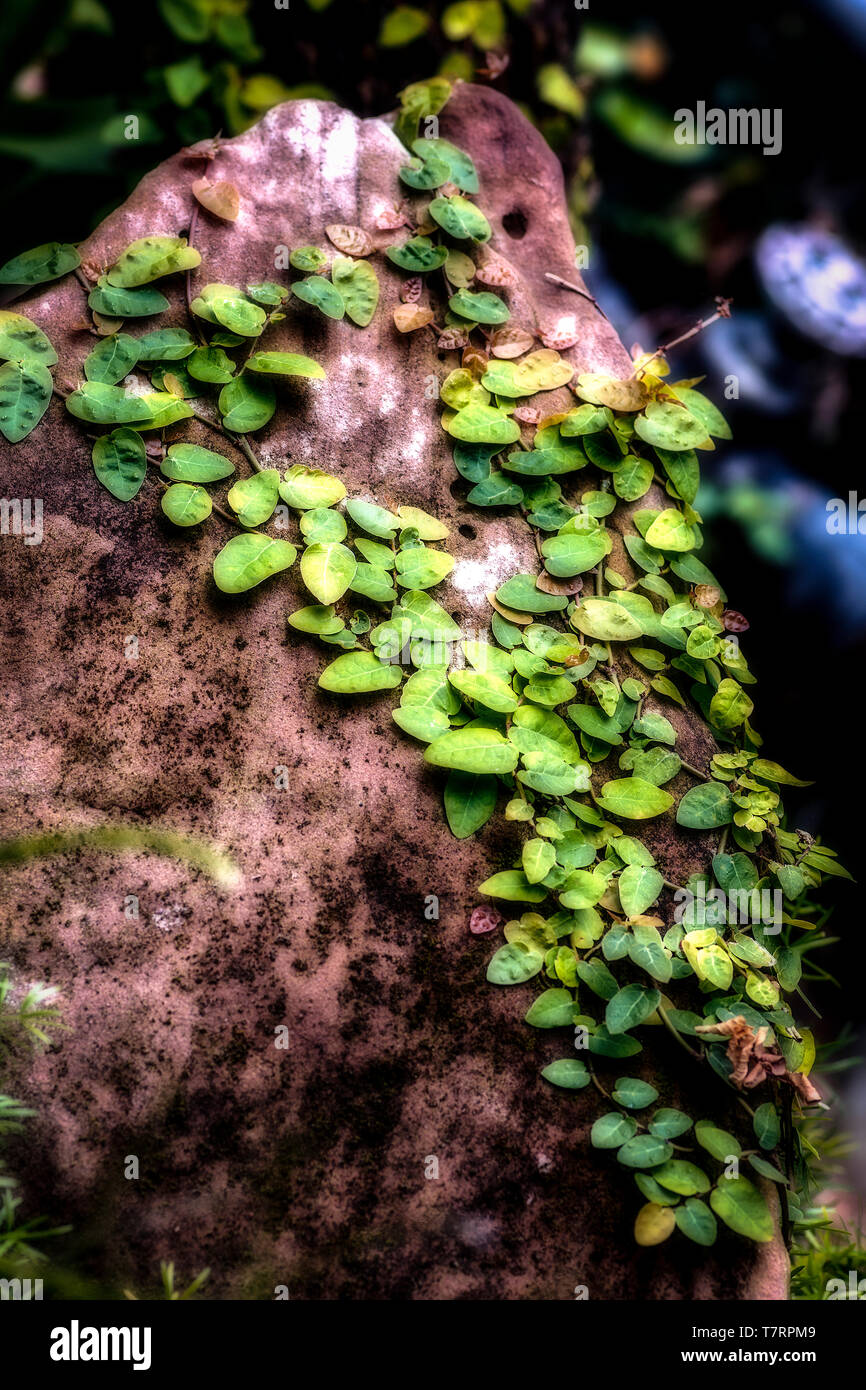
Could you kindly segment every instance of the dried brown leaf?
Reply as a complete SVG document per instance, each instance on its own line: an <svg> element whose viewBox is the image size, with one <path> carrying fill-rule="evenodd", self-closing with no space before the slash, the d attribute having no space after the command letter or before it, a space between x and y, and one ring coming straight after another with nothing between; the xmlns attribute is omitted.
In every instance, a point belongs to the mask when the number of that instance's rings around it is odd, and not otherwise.
<svg viewBox="0 0 866 1390"><path fill-rule="evenodd" d="M432 322L434 316L431 309L413 304L402 304L395 307L393 315L395 325L400 333L409 333L422 328Z"/></svg>
<svg viewBox="0 0 866 1390"><path fill-rule="evenodd" d="M508 324L495 329L487 342L493 356L504 359L514 359L523 355L532 349L535 340L534 335L527 329L519 325L513 324Z"/></svg>
<svg viewBox="0 0 866 1390"><path fill-rule="evenodd" d="M240 209L240 196L238 190L232 183L224 181L212 183L207 178L199 178L192 183L192 191L199 204L218 218L232 222L237 220Z"/></svg>
<svg viewBox="0 0 866 1390"><path fill-rule="evenodd" d="M327 236L336 248L346 255L358 258L369 256L374 251L374 244L368 233L359 226L347 224L331 224L326 227Z"/></svg>

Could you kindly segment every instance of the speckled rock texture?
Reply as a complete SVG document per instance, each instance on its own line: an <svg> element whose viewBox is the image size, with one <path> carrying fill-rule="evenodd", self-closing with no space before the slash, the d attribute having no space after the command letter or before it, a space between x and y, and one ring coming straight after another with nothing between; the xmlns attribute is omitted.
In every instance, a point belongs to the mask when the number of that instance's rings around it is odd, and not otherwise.
<svg viewBox="0 0 866 1390"><path fill-rule="evenodd" d="M279 1283L298 1299L572 1299L581 1284L592 1299L783 1298L787 1260L778 1242L758 1249L726 1233L711 1254L683 1242L638 1252L630 1232L639 1201L631 1176L587 1144L599 1096L555 1093L538 1075L563 1042L522 1022L532 987L498 991L483 980L493 941L467 932L477 882L514 859L520 830L494 822L468 843L451 838L441 811L441 780L391 720L387 694L343 702L315 686L327 654L286 627L285 612L302 600L296 580L283 576L233 601L214 590L211 559L229 532L221 520L181 535L162 517L153 480L126 506L96 485L84 431L55 399L40 429L4 455L4 495L45 499L44 543L1 538L4 688L0 758L4 834L128 821L208 836L234 853L243 875L235 890L220 890L199 873L154 857L81 854L2 875L2 952L22 980L46 979L62 987L69 1030L45 1055L19 1066L13 1089L39 1111L10 1160L27 1164L26 1193L34 1208L75 1224L78 1260L92 1276L151 1289L160 1259L174 1259L184 1276L211 1265L210 1297L270 1298ZM469 509L425 382L456 365L427 333L398 336L390 318L403 277L377 256L383 303L368 330L326 320L297 304L267 346L305 351L327 365L326 382L289 381L257 447L265 464L315 464L340 474L351 493L423 507L447 520L458 568L438 594L469 625L487 625L486 590L536 561L530 531L518 518ZM286 103L223 148L214 171L241 189L242 215L233 227L202 214L196 234L206 280L239 283L274 276L275 247L323 242L326 223L373 224L379 209L401 197L396 172L406 156L385 120L361 120L325 102ZM626 370L629 357L591 301L544 280L545 270L577 280L559 166L541 138L509 102L489 89L462 87L441 117L441 133L474 155L495 247L520 273L512 313L546 330L576 318L581 342L567 354L581 369ZM134 237L186 230L200 163L181 153L155 170L82 248L86 263L108 266ZM80 330L84 291L73 276L16 304L47 331L59 352L56 382L74 385L94 340ZM645 1053L666 1104L706 1104L707 1076L679 1082L689 1061L664 1037ZM651 830L667 876L680 882L709 846L662 823ZM665 704L691 762L705 761L712 743L699 721ZM214 446L206 427L185 421L168 434ZM172 322L184 321L182 278L172 280ZM125 1156L140 1158L139 1180L124 1179ZM439 897L439 920L424 917L427 895ZM128 894L140 898L139 919L124 916ZM289 768L290 790L274 787L278 766ZM289 1027L289 1050L273 1045L279 1025ZM129 635L138 637L138 660L125 656Z"/></svg>

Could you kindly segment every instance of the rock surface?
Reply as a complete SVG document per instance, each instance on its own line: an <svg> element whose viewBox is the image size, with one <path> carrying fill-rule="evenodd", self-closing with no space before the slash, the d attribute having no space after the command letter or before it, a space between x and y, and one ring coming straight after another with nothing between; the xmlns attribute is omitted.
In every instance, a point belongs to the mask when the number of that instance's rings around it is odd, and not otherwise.
<svg viewBox="0 0 866 1390"><path fill-rule="evenodd" d="M598 1098L554 1093L537 1075L562 1044L522 1023L530 994L487 987L482 974L492 943L467 932L477 882L513 858L518 832L498 822L462 844L451 838L441 813L440 780L391 720L387 695L344 704L315 687L324 654L312 641L287 635L284 613L301 599L293 579L280 578L235 601L214 591L210 563L225 530L218 517L198 535L180 535L162 518L153 482L125 507L95 484L85 435L56 399L41 427L23 444L3 450L6 495L45 498L45 542L2 538L5 701L0 752L4 834L132 820L196 833L229 847L243 870L239 887L223 892L199 874L154 857L77 854L3 876L4 957L24 979L48 979L62 987L70 1032L16 1078L16 1090L40 1112L18 1157L30 1163L26 1194L34 1207L75 1223L78 1260L95 1276L152 1289L159 1258L174 1260L185 1277L211 1265L211 1297L269 1297L283 1283L294 1298L572 1299L579 1284L595 1299L783 1298L787 1261L779 1243L758 1249L727 1234L711 1255L683 1242L639 1252L630 1233L638 1203L631 1178L586 1142ZM458 564L446 602L469 624L487 625L486 591L535 560L528 528L518 520L468 509L425 380L455 365L425 335L397 336L390 320L402 277L377 257L384 300L366 331L294 308L268 347L293 347L325 362L327 382L290 382L259 446L264 463L312 463L339 473L351 493L423 507L447 521ZM329 222L372 224L381 207L400 198L396 171L406 157L385 121L360 120L328 103L286 103L221 150L215 172L240 187L243 213L234 227L202 214L196 233L205 279L239 283L273 275L275 247L320 243ZM441 133L474 155L496 248L519 270L513 313L546 329L575 316L582 336L569 356L581 369L624 370L629 362L611 327L589 300L549 283L545 271L577 279L558 163L513 105L489 90L463 87L441 116ZM137 236L186 230L199 163L180 153L154 171L82 248L87 263L106 266ZM48 332L61 357L54 379L74 385L93 340L73 327L83 314L82 287L71 277L16 304ZM700 847L669 830L656 832L666 874L681 881ZM691 761L706 757L711 742L700 724L666 706ZM665 1104L690 1099L670 1081L683 1067L662 1040L656 1052ZM184 422L170 436L214 443L204 426ZM182 283L174 278L172 320L184 320ZM140 1158L140 1180L124 1179L125 1156ZM289 767L290 791L274 788L277 766ZM439 921L425 920L427 895L440 899ZM274 1048L277 1026L289 1026L289 1051ZM128 894L141 902L137 921L123 915ZM138 660L125 658L127 636L138 637ZM439 1179L424 1177L430 1156L438 1158Z"/></svg>

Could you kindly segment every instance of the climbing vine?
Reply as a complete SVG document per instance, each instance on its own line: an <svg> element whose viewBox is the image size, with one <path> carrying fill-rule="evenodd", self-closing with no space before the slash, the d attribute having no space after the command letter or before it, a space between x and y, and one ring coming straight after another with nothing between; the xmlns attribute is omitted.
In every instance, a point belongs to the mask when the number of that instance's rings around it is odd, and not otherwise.
<svg viewBox="0 0 866 1390"><path fill-rule="evenodd" d="M290 627L340 649L318 678L321 688L344 696L399 690L393 719L445 773L444 812L455 837L481 830L504 800L504 817L525 830L519 861L491 875L478 891L493 902L518 904L486 971L491 984L512 987L541 982L525 1021L574 1042L541 1075L562 1092L595 1086L607 1105L591 1129L592 1145L612 1150L645 1199L634 1222L637 1242L651 1246L678 1232L702 1246L715 1242L718 1221L756 1242L771 1240L775 1224L763 1192L743 1170L779 1185L785 1225L800 1218L807 1156L794 1119L821 1098L809 1078L816 1044L791 1011L819 919L814 894L826 876L845 874L833 851L785 822L780 789L807 785L762 754L749 688L755 683L738 641L748 622L728 605L721 583L700 559L699 455L731 435L723 416L692 380L671 381L665 351L637 352L627 379L576 371L559 353L577 344L580 330L545 335L514 321L505 297L517 281L509 262L492 251L475 166L467 154L439 136L436 119L451 89L439 78L405 89L395 129L409 152L399 175L407 193L370 228L330 226L321 243L286 253L292 283L190 286L202 260L190 237L151 235L136 241L109 267L82 267L75 247L53 244L25 253L0 270L0 282L27 286L74 272L86 287L96 344L65 406L93 435L93 468L100 483L125 503L156 475L164 514L176 527L198 527L214 515L236 530L213 558L214 581L222 592L240 594L296 565L312 602L289 614ZM462 354L441 385L442 422L471 505L518 509L535 538L542 572L513 574L490 594L490 633L468 636L431 593L452 571L445 525L419 508L348 496L340 478L316 467L263 468L248 438L275 415L279 377L323 378L324 367L298 352L263 346L297 299L328 318L367 327L377 311L380 284L370 259L381 253L405 275L393 321L399 333L432 332L439 349ZM608 1091L597 1064L639 1057L645 1027L659 1025L737 1097L750 1125L740 1136L663 1103L664 1079L621 1076ZM5 310L0 317L0 431L15 443L37 425L51 398L55 350L35 322ZM682 885L668 880L638 830L642 823L670 815L707 862ZM127 320L152 319L169 307L155 281L183 273L191 324L125 332ZM704 767L682 758L672 712L697 708L716 741ZM197 206L230 223L238 216L239 195L232 185L202 176L191 188ZM164 439L166 430L192 418L218 435L220 448ZM483 906L469 924L479 934L503 925L497 909ZM544 395L569 388L575 403L544 414ZM681 773L693 783L678 799L666 788ZM198 151L209 168L220 152L216 143ZM665 504L636 505L654 488ZM223 507L208 489L229 483Z"/></svg>

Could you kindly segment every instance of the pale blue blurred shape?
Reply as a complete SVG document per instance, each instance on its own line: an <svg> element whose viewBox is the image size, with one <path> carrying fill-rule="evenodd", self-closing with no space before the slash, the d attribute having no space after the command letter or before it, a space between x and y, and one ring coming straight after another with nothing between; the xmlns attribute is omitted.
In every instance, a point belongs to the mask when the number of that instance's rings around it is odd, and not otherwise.
<svg viewBox="0 0 866 1390"><path fill-rule="evenodd" d="M853 253L842 238L831 232L807 226L773 224L763 232L756 245L755 256L758 274L770 299L800 332L841 355L866 356L866 263Z"/></svg>

